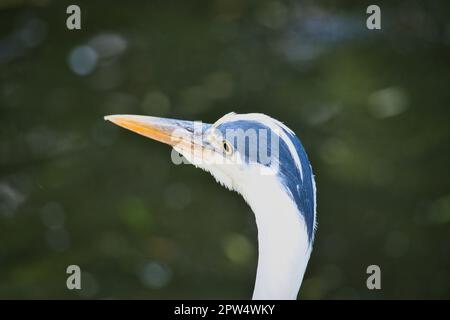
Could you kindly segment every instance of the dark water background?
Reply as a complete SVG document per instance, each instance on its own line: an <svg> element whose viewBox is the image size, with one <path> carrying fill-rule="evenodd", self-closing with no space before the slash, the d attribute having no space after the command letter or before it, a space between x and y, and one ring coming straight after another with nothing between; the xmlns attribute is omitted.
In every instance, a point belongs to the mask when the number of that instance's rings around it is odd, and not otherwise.
<svg viewBox="0 0 450 320"><path fill-rule="evenodd" d="M67 4L63 1L39 0L32 1L0 0L0 298L250 298L253 287L257 257L256 228L252 212L239 195L223 189L207 174L191 166L171 164L169 148L104 122L104 114L131 113L213 122L227 112L263 112L283 121L299 135L309 154L317 178L319 233L299 297L306 299L450 298L450 108L450 40L449 3L445 1L378 1L382 11L382 31L368 31L365 26L367 6L372 3L361 1L246 1L229 0L201 1L77 1L82 10L82 30L70 32L65 26ZM71 263L82 267L82 291L67 291L65 269ZM366 268L373 263L382 267L382 291L366 290Z"/></svg>

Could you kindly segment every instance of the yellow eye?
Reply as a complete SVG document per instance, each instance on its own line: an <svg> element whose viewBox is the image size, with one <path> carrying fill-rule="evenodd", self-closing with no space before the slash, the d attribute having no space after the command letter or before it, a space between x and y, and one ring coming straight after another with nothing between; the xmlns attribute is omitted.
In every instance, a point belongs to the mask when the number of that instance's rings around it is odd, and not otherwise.
<svg viewBox="0 0 450 320"><path fill-rule="evenodd" d="M230 155L234 152L233 151L231 144L228 141L224 140L222 142L222 146L224 151L226 155Z"/></svg>

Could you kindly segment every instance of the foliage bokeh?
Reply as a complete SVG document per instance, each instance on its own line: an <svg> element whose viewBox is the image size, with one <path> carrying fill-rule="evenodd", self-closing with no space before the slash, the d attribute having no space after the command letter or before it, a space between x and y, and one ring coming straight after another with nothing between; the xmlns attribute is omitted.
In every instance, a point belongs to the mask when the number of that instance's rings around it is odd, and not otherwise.
<svg viewBox="0 0 450 320"><path fill-rule="evenodd" d="M104 122L103 115L119 113L140 114L213 122L227 112L264 112L284 122L298 134L309 153L317 179L319 227L312 256L299 297L305 299L344 299L450 298L450 184L449 67L450 47L449 3L442 1L378 1L382 9L382 31L369 31L365 26L367 3L354 1L249 1L227 0L203 1L77 1L82 11L82 30L69 32L65 25L67 4L63 1L39 0L29 1L7 0L0 3L0 298L250 298L257 262L256 228L253 215L241 197L220 187L209 175L191 166L171 164L169 148ZM382 269L382 291L366 290L366 266L377 263ZM77 263L82 269L82 291L66 289L66 266Z"/></svg>

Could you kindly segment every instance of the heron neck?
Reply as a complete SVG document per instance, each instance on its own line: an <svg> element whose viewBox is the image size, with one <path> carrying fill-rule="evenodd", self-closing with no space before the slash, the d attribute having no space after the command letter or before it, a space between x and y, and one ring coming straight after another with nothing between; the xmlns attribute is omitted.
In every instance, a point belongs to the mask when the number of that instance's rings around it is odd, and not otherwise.
<svg viewBox="0 0 450 320"><path fill-rule="evenodd" d="M254 212L258 231L258 262L256 280L252 299L296 299L310 255L311 249L304 221L295 204L285 191L280 186L278 182L266 183L270 177L266 177L265 188L245 188L251 192L244 193L244 197Z"/></svg>

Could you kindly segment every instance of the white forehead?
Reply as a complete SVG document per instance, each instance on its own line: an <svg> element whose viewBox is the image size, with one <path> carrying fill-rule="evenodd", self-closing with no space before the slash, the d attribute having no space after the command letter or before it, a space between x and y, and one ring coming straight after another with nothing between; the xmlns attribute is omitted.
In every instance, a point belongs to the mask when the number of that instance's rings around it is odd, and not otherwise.
<svg viewBox="0 0 450 320"><path fill-rule="evenodd" d="M275 132L280 131L280 127L281 128L294 135L293 131L281 122L267 115L260 113L238 114L234 112L230 112L219 119L212 125L215 127L225 123L230 122L242 120L247 121L255 121L260 123L266 126Z"/></svg>

